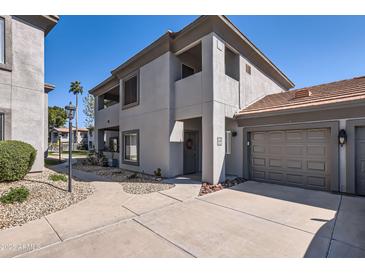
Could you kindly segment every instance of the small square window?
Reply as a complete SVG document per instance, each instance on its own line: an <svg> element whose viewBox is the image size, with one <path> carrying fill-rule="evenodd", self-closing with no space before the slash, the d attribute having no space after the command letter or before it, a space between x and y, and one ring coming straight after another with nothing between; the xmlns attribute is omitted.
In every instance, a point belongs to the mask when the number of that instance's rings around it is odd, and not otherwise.
<svg viewBox="0 0 365 274"><path fill-rule="evenodd" d="M123 132L123 163L127 164L138 165L139 165L139 131L137 130L131 130L133 131L129 131Z"/></svg>
<svg viewBox="0 0 365 274"><path fill-rule="evenodd" d="M246 73L250 75L251 75L251 66L247 64L246 65Z"/></svg>
<svg viewBox="0 0 365 274"><path fill-rule="evenodd" d="M138 103L138 77L139 76L135 75L130 78L124 81L123 98L123 106L130 106L137 105Z"/></svg>

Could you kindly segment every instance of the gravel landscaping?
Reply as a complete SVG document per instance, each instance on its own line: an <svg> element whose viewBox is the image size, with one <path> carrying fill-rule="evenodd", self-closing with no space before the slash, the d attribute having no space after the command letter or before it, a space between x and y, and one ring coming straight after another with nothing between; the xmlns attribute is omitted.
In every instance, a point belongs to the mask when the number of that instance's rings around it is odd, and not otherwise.
<svg viewBox="0 0 365 274"><path fill-rule="evenodd" d="M40 218L51 213L65 208L86 198L93 193L94 189L90 183L73 181L73 193L67 193L67 182L59 181L56 182L49 180L49 175L57 173L45 168L45 171L41 173L29 174L22 180L14 182L4 183L5 182L0 183L0 196L8 191L12 188L24 186L29 190L29 195L25 201L21 203L7 204L0 203L0 230L14 226L21 225L35 219Z"/></svg>
<svg viewBox="0 0 365 274"><path fill-rule="evenodd" d="M167 183L162 182L161 178L157 178L154 176L144 174L136 173L118 168L97 166L85 164L81 162L77 162L79 163L72 165L75 169L83 171L92 173L99 176L102 176L111 181L119 182L123 186L123 190L128 193L133 194L146 194L166 190L174 187L175 185Z"/></svg>
<svg viewBox="0 0 365 274"><path fill-rule="evenodd" d="M244 178L238 177L234 179L228 179L221 183L215 184L215 185L204 182L203 182L200 190L199 195L200 196L215 192L221 190L225 188L229 188L241 183L244 183L246 180Z"/></svg>

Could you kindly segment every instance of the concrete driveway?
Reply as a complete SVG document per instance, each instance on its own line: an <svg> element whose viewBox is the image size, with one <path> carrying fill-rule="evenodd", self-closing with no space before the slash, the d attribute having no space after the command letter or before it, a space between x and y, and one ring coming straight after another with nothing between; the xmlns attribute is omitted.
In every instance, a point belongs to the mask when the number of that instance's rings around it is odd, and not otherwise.
<svg viewBox="0 0 365 274"><path fill-rule="evenodd" d="M158 193L131 196L117 189L119 184L105 183L109 187L107 201L97 203L98 211L93 209L94 201L90 198L72 207L47 217L43 230L36 224L28 224L27 231L34 230L49 240L48 242L41 236L33 240L33 244L42 240L44 244L29 252L14 252L10 256L29 257L365 257L365 198L344 196L329 193L249 181L238 186L201 197L197 197L200 185L190 184L183 184L169 190ZM21 227L0 232L0 244L6 239L17 239ZM32 244L32 239L25 237L23 232L20 243ZM101 200L103 195L96 193Z"/></svg>

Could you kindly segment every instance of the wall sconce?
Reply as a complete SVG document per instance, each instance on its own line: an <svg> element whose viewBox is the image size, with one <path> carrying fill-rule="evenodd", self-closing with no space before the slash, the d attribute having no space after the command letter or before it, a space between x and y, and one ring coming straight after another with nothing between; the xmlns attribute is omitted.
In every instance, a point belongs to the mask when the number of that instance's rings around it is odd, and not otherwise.
<svg viewBox="0 0 365 274"><path fill-rule="evenodd" d="M347 138L347 134L345 130L343 129L342 128L339 132L338 137L339 143L341 146L342 147L345 143L346 145Z"/></svg>

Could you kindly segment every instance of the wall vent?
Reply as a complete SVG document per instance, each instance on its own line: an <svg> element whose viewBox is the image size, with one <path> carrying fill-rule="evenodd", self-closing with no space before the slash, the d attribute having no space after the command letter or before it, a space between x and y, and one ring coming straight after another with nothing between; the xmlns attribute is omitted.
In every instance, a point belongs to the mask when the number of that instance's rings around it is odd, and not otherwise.
<svg viewBox="0 0 365 274"><path fill-rule="evenodd" d="M307 89L303 89L296 91L294 94L294 99L304 98L307 97L311 96L312 93Z"/></svg>

